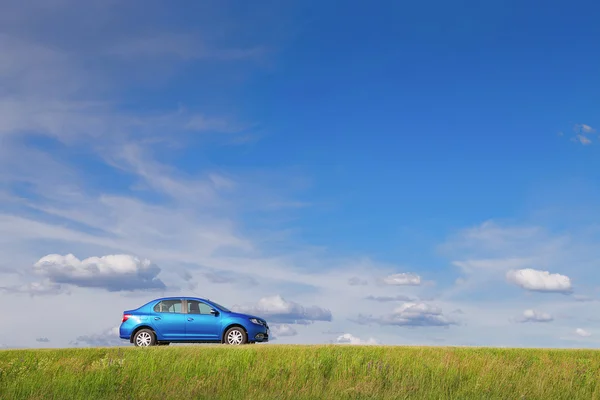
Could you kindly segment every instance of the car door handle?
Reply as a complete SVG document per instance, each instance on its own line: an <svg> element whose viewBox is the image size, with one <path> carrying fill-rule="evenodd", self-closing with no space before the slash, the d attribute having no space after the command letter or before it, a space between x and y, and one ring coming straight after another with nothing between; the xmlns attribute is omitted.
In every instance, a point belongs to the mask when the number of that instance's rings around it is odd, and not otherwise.
<svg viewBox="0 0 600 400"><path fill-rule="evenodd" d="M191 318L187 318L188 321L193 321L193 318L189 317Z"/></svg>
<svg viewBox="0 0 600 400"><path fill-rule="evenodd" d="M158 317L154 317L155 320L159 320L162 318Z"/></svg>

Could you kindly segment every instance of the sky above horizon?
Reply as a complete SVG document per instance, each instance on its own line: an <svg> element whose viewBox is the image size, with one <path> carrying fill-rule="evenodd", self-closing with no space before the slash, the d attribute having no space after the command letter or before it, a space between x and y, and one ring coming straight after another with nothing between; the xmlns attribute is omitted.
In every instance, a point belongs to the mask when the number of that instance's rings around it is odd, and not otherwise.
<svg viewBox="0 0 600 400"><path fill-rule="evenodd" d="M359 2L273 1L167 2L153 1L0 0L0 285L0 303L8 305L0 332L0 347L54 347L128 344L115 334L123 312L162 296L181 295L207 297L233 309L248 311L268 319L278 343L337 343L559 347L599 347L600 319L595 313L600 297L600 113L599 3L591 1L524 2Z"/></svg>

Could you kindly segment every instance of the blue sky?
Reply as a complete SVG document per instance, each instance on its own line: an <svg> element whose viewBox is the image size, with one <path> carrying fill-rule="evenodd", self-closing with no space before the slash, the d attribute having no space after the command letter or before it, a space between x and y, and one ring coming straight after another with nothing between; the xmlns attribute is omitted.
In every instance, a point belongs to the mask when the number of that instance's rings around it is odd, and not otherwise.
<svg viewBox="0 0 600 400"><path fill-rule="evenodd" d="M163 2L34 1L25 5L13 0L3 0L0 21L0 181L0 301L17 296L30 307L63 307L65 321L22 335L0 326L0 345L21 347L120 344L114 333L122 311L163 294L199 294L235 308L250 309L272 321L280 343L358 343L597 347L600 322L594 315L599 290L598 171L600 67L598 5L593 2L434 2L413 4L385 1L372 5L352 1L340 6L331 2L183 2L178 8ZM71 320L73 311L94 315L87 324ZM11 318L27 330L28 320L16 312Z"/></svg>

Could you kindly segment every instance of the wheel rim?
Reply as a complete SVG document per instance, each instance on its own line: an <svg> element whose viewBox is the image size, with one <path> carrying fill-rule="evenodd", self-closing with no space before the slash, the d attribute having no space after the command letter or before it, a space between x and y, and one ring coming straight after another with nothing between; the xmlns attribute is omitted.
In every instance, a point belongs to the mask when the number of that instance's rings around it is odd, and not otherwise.
<svg viewBox="0 0 600 400"><path fill-rule="evenodd" d="M236 345L238 345L242 343L243 337L243 333L238 330L234 330L229 332L227 339L229 344Z"/></svg>
<svg viewBox="0 0 600 400"><path fill-rule="evenodd" d="M150 333L146 332L142 332L137 336L136 340L136 344L139 346L149 346L151 342L152 337L151 337Z"/></svg>

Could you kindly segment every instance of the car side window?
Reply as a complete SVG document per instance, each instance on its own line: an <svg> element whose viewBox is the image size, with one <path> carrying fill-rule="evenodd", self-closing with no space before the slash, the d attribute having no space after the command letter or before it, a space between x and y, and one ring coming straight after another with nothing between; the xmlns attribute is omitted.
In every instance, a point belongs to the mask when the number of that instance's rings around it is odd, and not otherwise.
<svg viewBox="0 0 600 400"><path fill-rule="evenodd" d="M211 312L212 307L205 303L194 300L189 300L187 301L188 309L188 314L200 314L207 315L211 314L210 310Z"/></svg>
<svg viewBox="0 0 600 400"><path fill-rule="evenodd" d="M180 300L163 300L155 305L154 310L155 312L164 313L181 313L182 311L182 301Z"/></svg>

